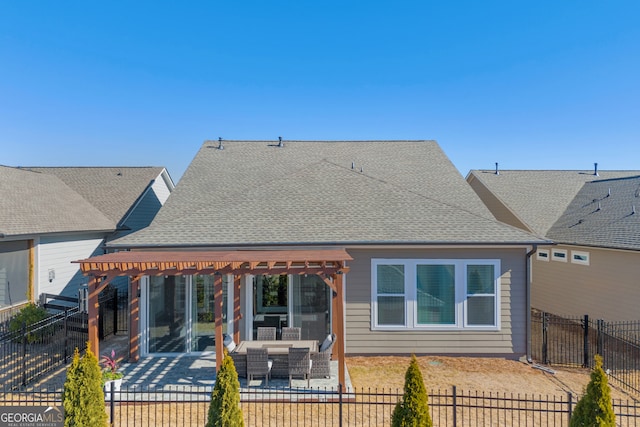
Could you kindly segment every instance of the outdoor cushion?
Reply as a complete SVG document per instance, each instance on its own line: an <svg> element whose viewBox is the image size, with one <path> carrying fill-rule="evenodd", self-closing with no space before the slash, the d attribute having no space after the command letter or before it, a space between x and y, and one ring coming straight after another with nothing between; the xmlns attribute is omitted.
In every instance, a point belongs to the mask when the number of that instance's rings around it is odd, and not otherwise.
<svg viewBox="0 0 640 427"><path fill-rule="evenodd" d="M321 345L319 351L322 352L326 351L331 345L333 341L332 336L331 334L327 336Z"/></svg>

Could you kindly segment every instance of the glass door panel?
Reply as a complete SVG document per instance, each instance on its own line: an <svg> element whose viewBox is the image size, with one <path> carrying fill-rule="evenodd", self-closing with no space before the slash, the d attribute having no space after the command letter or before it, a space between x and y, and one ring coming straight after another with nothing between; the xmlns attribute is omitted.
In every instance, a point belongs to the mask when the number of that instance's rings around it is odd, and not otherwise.
<svg viewBox="0 0 640 427"><path fill-rule="evenodd" d="M206 276L193 276L191 288L191 314L192 318L190 343L191 341L190 351L194 352L215 351L215 323L214 300L214 280L215 276L208 275ZM223 282L223 305L222 309L223 323L223 333L227 333L227 303L228 287L229 281L228 276L222 276Z"/></svg>
<svg viewBox="0 0 640 427"><path fill-rule="evenodd" d="M327 335L331 333L330 295L330 289L322 279L316 275L301 276L295 274L292 278L292 302L291 306L292 318L292 326L297 327L301 327L301 339L323 341Z"/></svg>
<svg viewBox="0 0 640 427"><path fill-rule="evenodd" d="M148 353L180 353L186 351L186 284L186 278L182 276L151 276L149 282L148 327Z"/></svg>
<svg viewBox="0 0 640 427"><path fill-rule="evenodd" d="M257 339L257 327L276 327L278 338L282 327L287 325L288 299L288 291L289 275L278 275L274 276L266 275L258 275L254 277L253 290L254 301L253 332L253 339Z"/></svg>

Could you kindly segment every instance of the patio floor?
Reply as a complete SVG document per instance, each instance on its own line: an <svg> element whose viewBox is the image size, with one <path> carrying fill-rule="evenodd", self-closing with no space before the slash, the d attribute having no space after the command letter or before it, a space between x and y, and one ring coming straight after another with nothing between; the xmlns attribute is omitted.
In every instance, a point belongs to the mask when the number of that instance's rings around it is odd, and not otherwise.
<svg viewBox="0 0 640 427"><path fill-rule="evenodd" d="M124 374L123 386L134 388L150 388L158 390L166 390L184 387L203 387L211 391L215 383L215 353L199 356L153 357L142 358L136 363L128 363L124 361L120 364L120 369ZM128 337L124 334L109 337L99 345L101 349L100 355L109 354L113 348L116 352L116 357L126 354ZM325 390L338 390L338 361L331 361L331 378L311 379L310 388ZM34 388L42 388L62 390L66 375L66 368L62 368L34 384ZM288 389L288 378L270 378L268 389L279 390ZM264 379L254 380L249 385L246 378L239 378L242 390L261 388L265 388ZM307 380L293 379L292 384L292 390L303 390L307 388ZM347 369L345 391L353 389Z"/></svg>

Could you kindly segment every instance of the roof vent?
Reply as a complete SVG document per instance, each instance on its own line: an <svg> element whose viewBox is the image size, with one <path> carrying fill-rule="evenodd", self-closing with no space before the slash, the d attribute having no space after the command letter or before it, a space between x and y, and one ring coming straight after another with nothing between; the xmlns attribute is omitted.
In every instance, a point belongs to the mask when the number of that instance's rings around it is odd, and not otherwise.
<svg viewBox="0 0 640 427"><path fill-rule="evenodd" d="M594 163L594 176L599 176L598 171L598 163Z"/></svg>
<svg viewBox="0 0 640 427"><path fill-rule="evenodd" d="M632 205L632 210L631 214L633 215L637 212L636 211L635 205Z"/></svg>
<svg viewBox="0 0 640 427"><path fill-rule="evenodd" d="M611 195L611 189L609 186L607 196L605 197L610 197Z"/></svg>
<svg viewBox="0 0 640 427"><path fill-rule="evenodd" d="M278 137L279 141L277 145L277 147L283 147L284 145L283 140L282 142L282 137L280 136Z"/></svg>
<svg viewBox="0 0 640 427"><path fill-rule="evenodd" d="M598 202L598 206L596 211L600 211L601 209L601 204L602 203Z"/></svg>
<svg viewBox="0 0 640 427"><path fill-rule="evenodd" d="M219 144L217 148L217 149L222 150L224 149L224 147L222 143L222 137L219 137L218 140Z"/></svg>
<svg viewBox="0 0 640 427"><path fill-rule="evenodd" d="M360 169L360 173L363 173L363 168L361 165Z"/></svg>
<svg viewBox="0 0 640 427"><path fill-rule="evenodd" d="M496 162L495 165L495 175L499 175L498 162Z"/></svg>
<svg viewBox="0 0 640 427"><path fill-rule="evenodd" d="M355 162L352 161L351 165L351 169L354 170L355 168Z"/></svg>

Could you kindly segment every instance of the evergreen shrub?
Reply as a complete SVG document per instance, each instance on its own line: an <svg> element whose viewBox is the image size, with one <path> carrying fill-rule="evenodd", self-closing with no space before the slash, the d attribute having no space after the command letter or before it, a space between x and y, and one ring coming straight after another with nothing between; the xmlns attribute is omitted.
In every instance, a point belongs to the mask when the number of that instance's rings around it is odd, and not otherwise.
<svg viewBox="0 0 640 427"><path fill-rule="evenodd" d="M608 382L607 376L602 367L602 359L600 355L595 355L595 366L591 374L591 378L586 388L586 392L578 402L571 417L570 427L611 427L615 426L615 412L614 414L611 398L611 391Z"/></svg>
<svg viewBox="0 0 640 427"><path fill-rule="evenodd" d="M433 426L429 411L427 391L424 382L416 357L412 355L411 361L405 375L404 393L402 398L397 404L392 415L392 427L406 427L410 426L429 427Z"/></svg>
<svg viewBox="0 0 640 427"><path fill-rule="evenodd" d="M86 353L81 359L77 347L75 350L72 362L68 369L62 397L65 414L64 427L98 427L107 425L107 414L105 408L104 395L102 387L102 375L97 357L91 351L88 343Z"/></svg>
<svg viewBox="0 0 640 427"><path fill-rule="evenodd" d="M206 427L225 427L229 426L240 427L244 426L243 414L240 405L240 385L237 372L232 358L228 354L225 349L225 354L220 368L217 373L214 388L212 392Z"/></svg>

